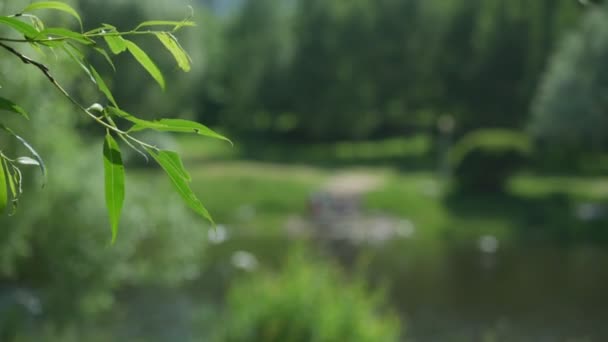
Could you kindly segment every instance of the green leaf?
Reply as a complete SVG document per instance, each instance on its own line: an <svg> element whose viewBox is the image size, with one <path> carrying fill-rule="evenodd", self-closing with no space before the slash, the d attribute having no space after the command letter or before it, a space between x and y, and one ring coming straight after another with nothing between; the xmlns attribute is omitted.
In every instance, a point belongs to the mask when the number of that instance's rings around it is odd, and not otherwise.
<svg viewBox="0 0 608 342"><path fill-rule="evenodd" d="M44 30L45 26L43 21L41 19L34 15L28 15L31 21L33 26L39 31L40 31Z"/></svg>
<svg viewBox="0 0 608 342"><path fill-rule="evenodd" d="M103 37L111 51L116 55L117 55L126 50L127 49L126 40L120 36L116 35L114 35L104 34ZM108 32L111 33L116 33L114 32Z"/></svg>
<svg viewBox="0 0 608 342"><path fill-rule="evenodd" d="M12 17L0 16L0 24L6 25L23 34L28 38L32 38L38 35L39 32L32 26L24 22L19 20Z"/></svg>
<svg viewBox="0 0 608 342"><path fill-rule="evenodd" d="M19 157L16 159L17 163L21 164L22 165L29 165L40 166L40 163L36 160L32 158L25 156L21 156L23 157Z"/></svg>
<svg viewBox="0 0 608 342"><path fill-rule="evenodd" d="M4 157L3 162L5 170L7 183L11 192L12 212L8 215L13 215L16 210L18 203L18 198L21 193L21 188L19 183L19 188L17 182L18 182L17 173L18 168L13 166L13 174L11 174L8 162Z"/></svg>
<svg viewBox="0 0 608 342"><path fill-rule="evenodd" d="M192 178L185 168L183 164L179 155L175 151L164 150L162 154L160 153L162 159L169 165L171 165L172 169L176 171L179 176L186 180L190 182Z"/></svg>
<svg viewBox="0 0 608 342"><path fill-rule="evenodd" d="M0 163L0 213L3 213L8 203L8 193L6 176L4 163Z"/></svg>
<svg viewBox="0 0 608 342"><path fill-rule="evenodd" d="M227 138L215 132L206 126L197 122L183 119L163 119L152 121L146 121L141 119L137 119L134 126L133 125L129 131L139 131L145 129L153 129L159 131L164 131L184 133L192 133L226 141L232 144L232 142Z"/></svg>
<svg viewBox="0 0 608 342"><path fill-rule="evenodd" d="M105 182L105 191L106 205L110 220L112 231L112 244L116 239L124 199L125 187L125 173L120 150L118 145L111 135L107 134L104 140L103 151Z"/></svg>
<svg viewBox="0 0 608 342"><path fill-rule="evenodd" d="M186 21L172 21L156 20L152 20L150 21L146 21L139 24L134 30L135 31L143 27L158 26L174 26L173 30L177 30L182 27L189 26L189 27L196 26L196 24L192 21L184 20Z"/></svg>
<svg viewBox="0 0 608 342"><path fill-rule="evenodd" d="M106 50L100 47L93 47L94 50L103 56L108 63L112 68L115 72L116 70L116 69L114 64L112 60L106 51Z"/></svg>
<svg viewBox="0 0 608 342"><path fill-rule="evenodd" d="M190 71L191 66L189 57L177 40L177 38L170 33L166 32L160 32L156 33L157 37L169 52L171 53L178 64L179 67L186 72Z"/></svg>
<svg viewBox="0 0 608 342"><path fill-rule="evenodd" d="M219 134L202 124L193 121L181 119L163 119L151 121L140 119L120 109L110 106L109 109L111 114L127 120L134 124L129 131L131 132L140 131L146 129L151 129L159 131L163 131L183 133L193 133L218 139L226 141L232 144L232 141L225 137Z"/></svg>
<svg viewBox="0 0 608 342"><path fill-rule="evenodd" d="M3 98L0 97L0 109L10 111L21 115L27 119L29 120L29 117L27 113L23 108L11 101L7 99Z"/></svg>
<svg viewBox="0 0 608 342"><path fill-rule="evenodd" d="M43 183L43 187L46 180L47 175L46 171L46 167L42 159L35 149L24 139L20 136L13 132L11 129L0 123L0 129L2 129L12 135L22 143L29 151L38 162L39 163L39 167L43 176L44 180Z"/></svg>
<svg viewBox="0 0 608 342"><path fill-rule="evenodd" d="M133 56L148 72L156 81L163 90L165 89L165 82L164 78L162 74L158 68L145 52L139 48L136 44L129 40L125 40L125 42L129 51Z"/></svg>
<svg viewBox="0 0 608 342"><path fill-rule="evenodd" d="M156 151L147 147L146 150L165 171L178 193L190 208L213 224L215 223L207 210L193 192L188 184L190 179L188 173L184 168L180 158L175 152L163 150Z"/></svg>
<svg viewBox="0 0 608 342"><path fill-rule="evenodd" d="M64 28L46 28L39 33L34 39L40 39L40 37L48 38L48 36L65 39L70 39L85 45L91 45L95 43L94 41L80 33L75 32Z"/></svg>
<svg viewBox="0 0 608 342"><path fill-rule="evenodd" d="M72 7L65 3L57 1L44 1L40 2L36 2L29 5L22 10L22 13L25 13L41 9L51 9L61 11L69 14L78 20L78 21L82 29L82 21L78 13Z"/></svg>
<svg viewBox="0 0 608 342"><path fill-rule="evenodd" d="M92 82L95 83L95 80L92 74L90 69L85 64L85 57L83 53L79 49L73 45L68 43L64 45L63 44L62 48L70 58L82 68L89 77Z"/></svg>
<svg viewBox="0 0 608 342"><path fill-rule="evenodd" d="M118 107L114 98L111 92L102 78L93 66L90 66L90 69L98 87L101 92L105 94L108 99L114 106Z"/></svg>

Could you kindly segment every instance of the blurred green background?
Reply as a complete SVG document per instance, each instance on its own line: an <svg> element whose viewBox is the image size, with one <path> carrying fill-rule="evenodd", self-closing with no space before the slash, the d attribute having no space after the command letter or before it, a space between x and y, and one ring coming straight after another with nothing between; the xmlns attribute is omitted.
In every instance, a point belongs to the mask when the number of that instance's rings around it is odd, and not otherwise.
<svg viewBox="0 0 608 342"><path fill-rule="evenodd" d="M148 19L181 20L193 8L197 25L177 35L194 60L192 72L184 75L154 39L138 41L164 70L169 86L164 94L133 60L118 55L116 73L98 63L122 108L146 118L177 117L198 120L233 139L235 147L213 140L154 133L143 138L181 153L193 177L193 187L218 223L215 230L183 205L160 170L131 153L127 155L127 197L117 244L110 245L110 231L104 206L100 131L56 92L39 72L4 53L0 65L0 94L22 105L33 116L28 123L2 112L2 120L35 145L48 164L49 178L44 189L36 172L26 172L25 193L17 215L0 217L0 341L607 341L608 305L608 8L567 0L209 0L181 1L73 0L88 28L108 23L127 30ZM84 103L103 102L83 72L61 56L25 50L50 65L61 82ZM11 14L24 7L24 0L0 0L0 14ZM50 12L43 18L57 25L74 25L72 19ZM1 134L0 147L16 154L20 147Z"/></svg>

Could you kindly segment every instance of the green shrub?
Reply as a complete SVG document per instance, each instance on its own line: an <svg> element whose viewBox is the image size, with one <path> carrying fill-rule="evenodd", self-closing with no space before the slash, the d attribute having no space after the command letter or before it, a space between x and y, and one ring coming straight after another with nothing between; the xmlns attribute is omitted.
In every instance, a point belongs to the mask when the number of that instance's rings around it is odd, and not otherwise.
<svg viewBox="0 0 608 342"><path fill-rule="evenodd" d="M456 189L463 192L502 192L509 177L526 162L531 150L530 143L527 136L519 132L501 129L485 129L466 134L453 148L450 157Z"/></svg>
<svg viewBox="0 0 608 342"><path fill-rule="evenodd" d="M399 337L399 320L394 314L380 314L381 298L380 293L369 294L361 280L355 280L349 284L344 283L342 275L329 265L318 262L305 255L299 253L291 257L280 274L258 274L238 282L229 292L226 312L217 341L259 341L263 342L332 341L397 341Z"/></svg>

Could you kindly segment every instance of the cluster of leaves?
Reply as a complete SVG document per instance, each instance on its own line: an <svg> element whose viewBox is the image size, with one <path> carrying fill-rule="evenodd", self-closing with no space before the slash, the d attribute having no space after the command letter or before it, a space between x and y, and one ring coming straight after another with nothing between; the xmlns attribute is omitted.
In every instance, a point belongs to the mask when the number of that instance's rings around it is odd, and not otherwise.
<svg viewBox="0 0 608 342"><path fill-rule="evenodd" d="M165 81L162 73L146 52L128 38L132 36L154 36L174 58L179 68L186 72L191 69L191 59L173 34L182 28L195 25L189 18L179 21L145 21L128 31L121 31L108 23L84 32L81 18L76 10L63 2L53 1L31 3L16 15L0 16L0 26L8 28L13 36L0 37L0 47L24 63L37 68L60 93L68 99L83 113L100 125L106 132L103 148L106 204L112 229L112 242L116 239L125 192L125 171L117 138L146 158L150 156L161 166L185 203L197 213L212 222L212 218L189 186L190 177L177 153L160 149L135 137L132 133L145 130L191 133L224 140L230 142L227 138L196 122L180 119L143 120L121 109L103 78L87 59L85 51L94 51L102 55L109 65L115 70L111 55L118 55L127 51L145 69L161 88L165 89ZM109 105L103 106L98 103L83 105L61 86L46 65L25 55L13 47L18 44L27 44L42 53L44 49L63 52L84 71L91 81L107 99ZM11 201L14 210L21 194L22 174L19 167L23 165L37 165L46 177L46 169L42 159L30 144L8 127L0 123L0 128L20 141L31 153L32 157L11 158L0 151L0 213ZM70 15L78 21L80 31L74 31L64 27L47 27L42 19L33 13L44 9L57 11ZM0 97L0 109L10 111L29 119L27 112L13 101ZM122 128L125 124L131 126L127 129Z"/></svg>

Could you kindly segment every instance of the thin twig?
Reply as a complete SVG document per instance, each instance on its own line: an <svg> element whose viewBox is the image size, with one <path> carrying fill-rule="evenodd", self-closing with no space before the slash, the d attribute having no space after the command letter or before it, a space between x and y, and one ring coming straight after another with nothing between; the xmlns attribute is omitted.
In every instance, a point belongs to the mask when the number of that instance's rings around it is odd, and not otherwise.
<svg viewBox="0 0 608 342"><path fill-rule="evenodd" d="M145 147L158 149L154 146L146 143L129 135L127 132L121 130L117 127L104 121L92 113L71 96L55 79L50 72L49 68L45 65L28 57L12 48L12 47L0 42L0 46L19 58L23 63L32 65L39 69L52 84L67 98L82 111L92 118L94 120L106 128L139 144Z"/></svg>

